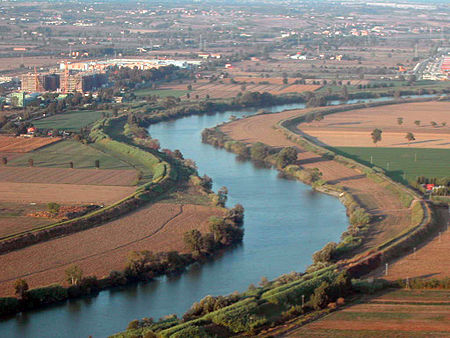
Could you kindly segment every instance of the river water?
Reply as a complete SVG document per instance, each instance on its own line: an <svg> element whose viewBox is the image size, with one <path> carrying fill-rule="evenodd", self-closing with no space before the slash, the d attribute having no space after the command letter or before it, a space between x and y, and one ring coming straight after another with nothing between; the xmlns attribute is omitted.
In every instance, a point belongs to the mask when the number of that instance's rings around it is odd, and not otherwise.
<svg viewBox="0 0 450 338"><path fill-rule="evenodd" d="M279 178L276 169L256 168L252 163L238 161L234 154L201 143L201 130L229 120L231 115L239 116L253 114L255 110L231 111L210 115L192 116L150 126L149 131L152 137L160 140L162 148L181 150L185 157L196 161L201 176L205 173L213 178L215 190L224 185L229 189L229 207L240 202L245 208L244 239L241 245L202 265L195 264L178 277L162 277L150 282L102 292L94 298L74 300L63 304L18 315L0 322L0 337L104 337L123 330L131 320L152 317L156 320L162 316L173 313L181 315L195 302L207 295L223 295L238 291L244 291L252 283L257 284L263 275L270 279L292 271L303 271L311 262L311 255L330 241L338 241L341 233L346 229L348 222L343 205L336 198L311 191L310 187L300 182ZM291 104L266 108L273 113L287 109L304 108L304 104Z"/></svg>

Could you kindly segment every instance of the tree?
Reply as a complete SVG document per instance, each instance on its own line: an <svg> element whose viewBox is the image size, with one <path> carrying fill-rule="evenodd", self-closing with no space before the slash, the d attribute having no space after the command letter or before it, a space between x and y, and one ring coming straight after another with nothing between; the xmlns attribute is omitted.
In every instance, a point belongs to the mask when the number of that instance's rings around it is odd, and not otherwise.
<svg viewBox="0 0 450 338"><path fill-rule="evenodd" d="M203 246L203 241L202 234L197 229L193 229L184 233L184 241L189 250L196 254L200 254Z"/></svg>
<svg viewBox="0 0 450 338"><path fill-rule="evenodd" d="M408 146L410 143L410 142L415 140L415 138L412 132L408 132L405 137L408 141Z"/></svg>
<svg viewBox="0 0 450 338"><path fill-rule="evenodd" d="M372 131L371 135L373 142L375 145L382 140L382 130L381 130L377 128Z"/></svg>
<svg viewBox="0 0 450 338"><path fill-rule="evenodd" d="M53 214L57 214L59 212L60 206L60 205L54 202L49 202L47 205L48 211Z"/></svg>
<svg viewBox="0 0 450 338"><path fill-rule="evenodd" d="M435 121L431 121L430 124L434 127L436 128L437 127L437 123Z"/></svg>
<svg viewBox="0 0 450 338"><path fill-rule="evenodd" d="M403 123L403 118L402 117L398 117L397 120L398 125L402 125Z"/></svg>
<svg viewBox="0 0 450 338"><path fill-rule="evenodd" d="M228 197L228 189L224 186L219 189L217 194L218 194L219 199L218 200L218 205L224 207Z"/></svg>
<svg viewBox="0 0 450 338"><path fill-rule="evenodd" d="M34 165L34 160L30 158L28 161L29 167L33 167Z"/></svg>
<svg viewBox="0 0 450 338"><path fill-rule="evenodd" d="M277 163L278 167L282 168L286 167L286 166L294 163L297 159L297 149L294 147L285 147L278 153L277 158Z"/></svg>
<svg viewBox="0 0 450 338"><path fill-rule="evenodd" d="M320 286L315 289L313 295L311 296L310 303L312 307L316 310L318 310L322 309L326 307L328 303L328 295L327 293L329 288L329 284L328 283L324 281Z"/></svg>
<svg viewBox="0 0 450 338"><path fill-rule="evenodd" d="M7 157L2 157L2 165L5 165L6 166L8 162Z"/></svg>
<svg viewBox="0 0 450 338"><path fill-rule="evenodd" d="M65 270L66 278L67 281L72 285L78 285L82 279L83 273L80 267L76 265L71 265L70 267Z"/></svg>
<svg viewBox="0 0 450 338"><path fill-rule="evenodd" d="M96 168L98 169L100 166L100 161L99 160L95 160L95 164L94 162Z"/></svg>
<svg viewBox="0 0 450 338"><path fill-rule="evenodd" d="M445 121L440 124L444 127L447 125L447 121L446 123Z"/></svg>
<svg viewBox="0 0 450 338"><path fill-rule="evenodd" d="M420 120L416 120L414 121L415 125L419 127L421 123L421 121Z"/></svg>
<svg viewBox="0 0 450 338"><path fill-rule="evenodd" d="M250 156L252 160L262 162L264 161L268 154L268 149L266 145L260 142L256 142L258 143L253 144L250 149Z"/></svg>
<svg viewBox="0 0 450 338"><path fill-rule="evenodd" d="M24 299L29 288L29 287L26 281L22 279L19 279L14 282L15 293L20 300Z"/></svg>

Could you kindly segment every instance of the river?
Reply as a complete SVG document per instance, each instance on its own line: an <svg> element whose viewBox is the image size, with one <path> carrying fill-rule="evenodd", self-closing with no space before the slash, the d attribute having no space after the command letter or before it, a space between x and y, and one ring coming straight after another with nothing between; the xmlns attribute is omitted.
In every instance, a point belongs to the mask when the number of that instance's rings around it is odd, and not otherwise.
<svg viewBox="0 0 450 338"><path fill-rule="evenodd" d="M256 110L230 111L211 115L191 116L150 126L149 131L152 137L160 140L162 148L180 149L185 157L196 161L201 176L205 173L213 178L215 190L224 185L229 189L229 207L240 202L245 208L244 239L241 245L202 265L195 264L178 277L162 277L150 282L102 292L94 298L73 300L66 303L17 315L12 318L0 321L0 337L104 337L123 330L131 320L152 317L156 320L162 316L173 313L181 315L195 302L207 295L223 295L238 291L244 291L251 283L257 284L263 275L270 279L292 271L303 271L311 262L311 255L330 241L338 241L341 233L346 229L348 222L344 207L336 198L311 191L310 187L300 182L279 178L276 170L256 167L250 162L238 161L234 154L201 143L201 133L204 128L211 127L229 119L231 115L239 116L253 114ZM287 109L304 108L303 104L278 105L264 110L278 112Z"/></svg>

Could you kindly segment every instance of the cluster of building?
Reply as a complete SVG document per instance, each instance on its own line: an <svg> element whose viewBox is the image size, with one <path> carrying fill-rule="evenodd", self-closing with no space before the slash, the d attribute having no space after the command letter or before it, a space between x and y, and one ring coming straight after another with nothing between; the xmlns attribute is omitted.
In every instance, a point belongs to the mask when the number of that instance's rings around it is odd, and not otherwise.
<svg viewBox="0 0 450 338"><path fill-rule="evenodd" d="M65 93L76 92L80 92L82 93L92 91L100 88L107 83L108 79L107 74L103 72L77 72L66 70L64 72L58 73L46 73L40 74L34 73L23 74L21 80L21 90L30 93L50 91L55 91Z"/></svg>
<svg viewBox="0 0 450 338"><path fill-rule="evenodd" d="M417 64L414 70L418 70L420 74L422 79L427 80L450 80L450 51L449 53L434 58L428 59L423 62Z"/></svg>
<svg viewBox="0 0 450 338"><path fill-rule="evenodd" d="M143 70L172 65L182 68L188 68L192 66L197 66L201 64L201 61L183 60L157 59L109 59L107 60L98 60L74 62L62 63L60 65L60 69L62 70L66 69L76 71L103 71L108 68L115 67L123 68L124 67L135 68Z"/></svg>
<svg viewBox="0 0 450 338"><path fill-rule="evenodd" d="M73 62L61 62L58 70L54 72L44 73L39 73L35 72L22 75L21 80L21 90L30 93L49 91L55 91L64 93L77 92L83 93L93 91L102 87L109 81L106 72L107 68L116 67L122 68L124 67L135 68L143 70L172 65L182 68L187 68L193 66L200 65L201 61L176 60L158 59L109 59L107 60L97 60Z"/></svg>

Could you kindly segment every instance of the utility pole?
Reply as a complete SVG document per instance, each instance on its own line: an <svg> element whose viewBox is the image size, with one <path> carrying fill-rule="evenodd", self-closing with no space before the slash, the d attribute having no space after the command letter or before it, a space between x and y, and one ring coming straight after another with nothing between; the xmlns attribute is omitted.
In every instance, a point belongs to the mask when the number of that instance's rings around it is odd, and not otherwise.
<svg viewBox="0 0 450 338"><path fill-rule="evenodd" d="M387 262L385 265L385 276L389 276L388 275L389 264Z"/></svg>

